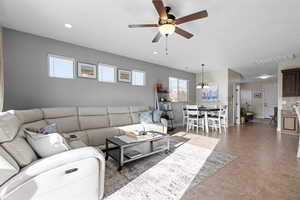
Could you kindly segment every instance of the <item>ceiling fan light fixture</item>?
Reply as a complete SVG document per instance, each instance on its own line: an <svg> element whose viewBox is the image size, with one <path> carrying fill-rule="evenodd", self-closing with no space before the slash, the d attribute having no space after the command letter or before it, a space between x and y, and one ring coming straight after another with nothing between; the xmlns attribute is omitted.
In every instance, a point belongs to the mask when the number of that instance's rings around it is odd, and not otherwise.
<svg viewBox="0 0 300 200"><path fill-rule="evenodd" d="M175 25L171 24L162 24L164 25L160 25L159 28L160 33L164 35L170 35L174 33L175 31Z"/></svg>

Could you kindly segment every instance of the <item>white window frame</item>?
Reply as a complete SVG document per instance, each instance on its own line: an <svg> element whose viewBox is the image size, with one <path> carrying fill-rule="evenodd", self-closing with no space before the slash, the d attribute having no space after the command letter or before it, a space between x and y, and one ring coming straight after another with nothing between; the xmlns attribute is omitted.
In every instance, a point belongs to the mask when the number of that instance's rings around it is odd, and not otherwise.
<svg viewBox="0 0 300 200"><path fill-rule="evenodd" d="M178 80L177 81L177 99L176 101L172 101L172 102L177 103L185 103L189 102L189 80L185 79L183 79L175 77L169 77L168 82L169 85L170 81L169 83L170 79L170 78ZM178 94L180 93L178 93L179 89L179 82L180 80L187 81L187 100L185 101L180 101L178 100L179 98ZM169 88L169 92L170 90L170 85L168 86Z"/></svg>
<svg viewBox="0 0 300 200"><path fill-rule="evenodd" d="M117 67L112 65L103 63L99 63L97 68L98 72L97 70L98 75L97 73L98 79L97 77L98 82L107 83L116 83L117 81ZM100 71L101 71L100 69L101 65L107 66L113 68L114 70L114 80L113 82L109 81L106 81L100 80Z"/></svg>
<svg viewBox="0 0 300 200"><path fill-rule="evenodd" d="M132 70L131 75L132 81L131 81L133 86L142 87L146 86L146 72L145 71L137 70ZM144 79L143 81L145 83L142 85L134 85L133 82L133 72L140 72L144 74L143 80Z"/></svg>
<svg viewBox="0 0 300 200"><path fill-rule="evenodd" d="M48 54L47 59L48 59L47 63L48 61L48 76L51 78L67 79L75 79L75 74L76 74L75 70L75 66L76 62L74 58L62 56L53 54ZM50 57L58 58L68 60L73 62L73 77L71 78L67 77L63 77L51 76L50 63Z"/></svg>

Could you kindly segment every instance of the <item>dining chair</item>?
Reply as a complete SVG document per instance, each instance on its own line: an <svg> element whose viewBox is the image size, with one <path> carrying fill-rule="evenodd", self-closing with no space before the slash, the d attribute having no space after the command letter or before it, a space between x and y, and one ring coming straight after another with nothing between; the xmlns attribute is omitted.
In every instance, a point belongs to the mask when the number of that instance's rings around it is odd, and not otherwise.
<svg viewBox="0 0 300 200"><path fill-rule="evenodd" d="M183 105L182 107L183 121L183 128L187 123L188 115L187 114L186 105Z"/></svg>
<svg viewBox="0 0 300 200"><path fill-rule="evenodd" d="M186 130L188 133L191 128L193 128L193 130L196 126L196 130L197 134L199 132L199 128L202 128L203 132L205 130L205 126L204 115L199 111L198 106L199 105L186 105L187 117L187 125Z"/></svg>
<svg viewBox="0 0 300 200"><path fill-rule="evenodd" d="M217 112L216 110L216 115L208 114L207 121L208 119L208 127L213 129L214 130L218 131L218 129L221 134L222 132L222 127L225 131L226 133L227 129L227 119L228 107L225 105L221 105L223 106L219 106L219 110Z"/></svg>
<svg viewBox="0 0 300 200"><path fill-rule="evenodd" d="M300 105L295 105L293 106L296 112L298 120L299 126L300 124ZM297 158L300 158L300 140L299 138L299 143L298 147Z"/></svg>

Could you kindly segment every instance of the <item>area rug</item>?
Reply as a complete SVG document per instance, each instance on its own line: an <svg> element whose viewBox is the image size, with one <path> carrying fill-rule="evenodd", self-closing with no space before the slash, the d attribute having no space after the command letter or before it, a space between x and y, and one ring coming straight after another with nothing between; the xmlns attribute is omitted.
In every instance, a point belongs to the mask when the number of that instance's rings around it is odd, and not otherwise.
<svg viewBox="0 0 300 200"><path fill-rule="evenodd" d="M185 192L200 183L208 177L214 174L220 169L230 162L235 159L235 157L224 153L213 151L219 139L196 135L194 136L184 137L185 134L171 136L171 151L169 154L161 153L126 165L121 172L118 172L116 163L111 158L106 162L105 193L105 200L121 200L125 199L136 200L163 200L179 200Z"/></svg>

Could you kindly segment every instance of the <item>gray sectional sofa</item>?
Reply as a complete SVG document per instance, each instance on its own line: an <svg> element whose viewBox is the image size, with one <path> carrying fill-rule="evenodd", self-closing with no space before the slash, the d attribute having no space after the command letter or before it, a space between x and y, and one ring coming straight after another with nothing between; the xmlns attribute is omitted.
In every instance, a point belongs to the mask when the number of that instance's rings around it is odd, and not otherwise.
<svg viewBox="0 0 300 200"><path fill-rule="evenodd" d="M152 130L167 133L167 121L162 119L161 123L143 124L139 123L139 113L145 111L149 111L149 107L145 106L131 106L129 107L74 107L46 108L26 110L18 110L1 113L0 120L0 199L7 200L16 200L20 199L24 200L35 199L42 200L65 199L79 200L84 199L97 200L103 198L105 162L102 150L105 145L105 139L109 136L121 135L128 131L140 130L143 129L147 131ZM63 134L66 139L76 136L76 140L70 140L70 144L73 149L56 155L40 159L31 147L27 142L24 136L23 128L42 128L52 123L56 123L58 127L59 132ZM76 172L68 175L68 170L73 170Z"/></svg>

